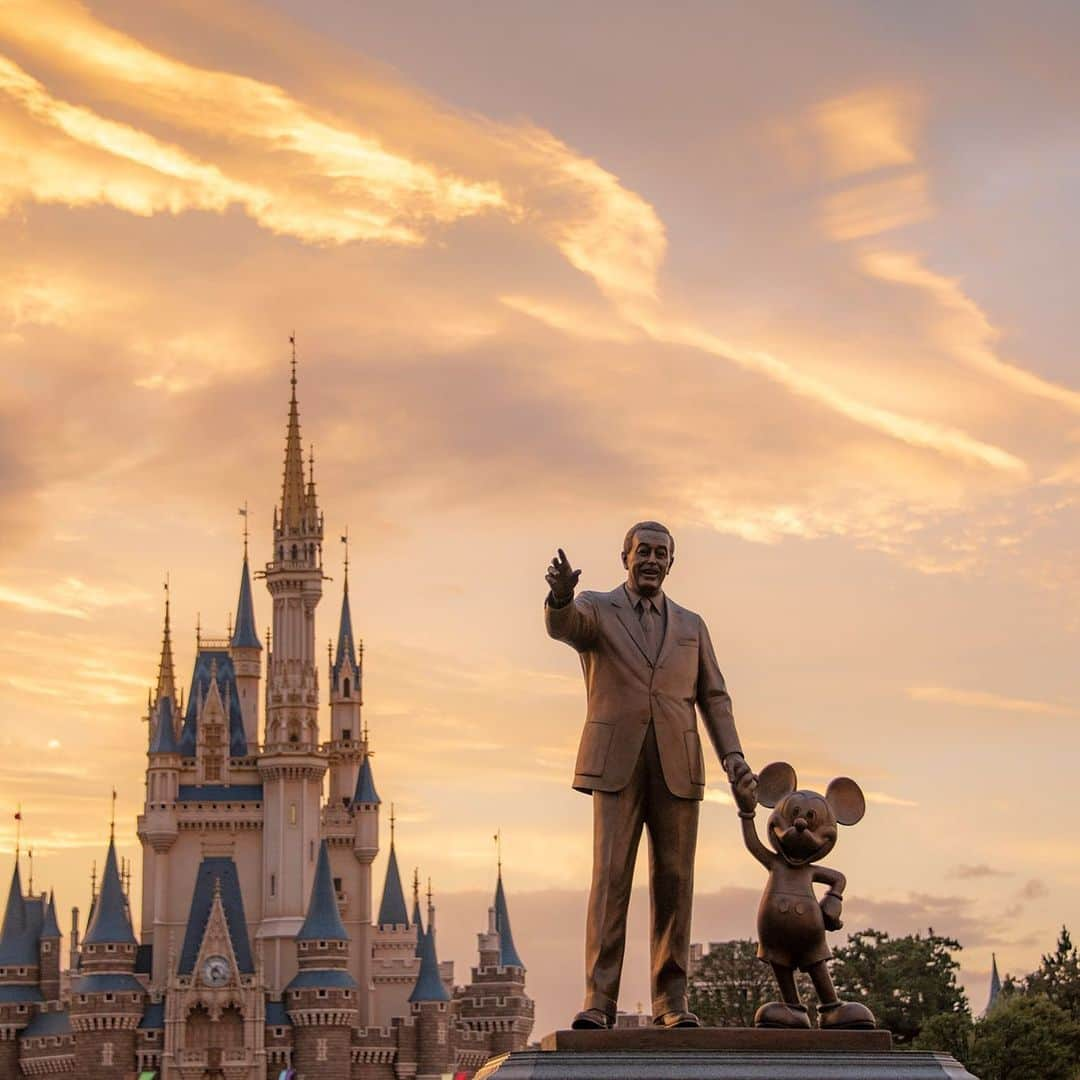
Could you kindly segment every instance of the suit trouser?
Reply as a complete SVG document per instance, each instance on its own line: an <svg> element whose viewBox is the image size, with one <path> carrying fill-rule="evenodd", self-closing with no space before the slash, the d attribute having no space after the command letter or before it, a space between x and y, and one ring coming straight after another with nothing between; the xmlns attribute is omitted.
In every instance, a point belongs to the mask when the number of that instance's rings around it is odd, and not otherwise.
<svg viewBox="0 0 1080 1080"><path fill-rule="evenodd" d="M650 970L653 1015L686 1008L694 861L700 801L672 796L664 781L654 728L650 721L641 752L628 784L618 792L593 792L594 834L593 874L588 907L586 935L586 992L584 1006L615 1015L624 953L627 915L637 851L643 825L649 832L651 924Z"/></svg>

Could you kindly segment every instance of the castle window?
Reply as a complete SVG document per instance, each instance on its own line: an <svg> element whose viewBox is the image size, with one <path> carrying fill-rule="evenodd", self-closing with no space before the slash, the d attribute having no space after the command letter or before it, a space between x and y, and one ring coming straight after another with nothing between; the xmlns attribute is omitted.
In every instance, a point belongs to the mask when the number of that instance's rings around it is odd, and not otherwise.
<svg viewBox="0 0 1080 1080"><path fill-rule="evenodd" d="M340 894L342 891L342 880L340 877L336 877L333 879L333 883L335 891Z"/></svg>
<svg viewBox="0 0 1080 1080"><path fill-rule="evenodd" d="M328 1041L326 1038L319 1038L317 1041L317 1060L321 1062L327 1061Z"/></svg>
<svg viewBox="0 0 1080 1080"><path fill-rule="evenodd" d="M327 990L323 989L318 989L317 993L317 997L322 998L327 998Z"/></svg>
<svg viewBox="0 0 1080 1080"><path fill-rule="evenodd" d="M293 544L291 550L291 557L294 562L298 559L298 546L295 544Z"/></svg>
<svg viewBox="0 0 1080 1080"><path fill-rule="evenodd" d="M113 1066L113 1043L105 1043L102 1047L102 1053L101 1064L105 1066Z"/></svg>
<svg viewBox="0 0 1080 1080"><path fill-rule="evenodd" d="M314 841L309 841L309 861L314 862L315 856Z"/></svg>
<svg viewBox="0 0 1080 1080"><path fill-rule="evenodd" d="M106 952L115 952L116 948L115 944L109 942L106 946Z"/></svg>
<svg viewBox="0 0 1080 1080"><path fill-rule="evenodd" d="M345 990L344 993L344 998L346 999L350 999L351 997L351 990Z"/></svg>
<svg viewBox="0 0 1080 1080"><path fill-rule="evenodd" d="M318 943L318 948L321 950L327 950L327 942L321 939Z"/></svg>
<svg viewBox="0 0 1080 1080"><path fill-rule="evenodd" d="M27 975L27 971L26 967L18 967L18 975L23 976Z"/></svg>
<svg viewBox="0 0 1080 1080"><path fill-rule="evenodd" d="M350 689L351 687L350 680L347 676L344 681L344 696L350 696Z"/></svg>
<svg viewBox="0 0 1080 1080"><path fill-rule="evenodd" d="M114 995L111 993L105 993L104 998L105 1002L114 1002Z"/></svg>
<svg viewBox="0 0 1080 1080"><path fill-rule="evenodd" d="M293 826L297 825L297 808L296 803L291 803L289 811L289 824Z"/></svg>
<svg viewBox="0 0 1080 1080"><path fill-rule="evenodd" d="M352 736L351 729L343 729L342 735L343 741L351 741ZM348 685L348 680L346 680L346 688ZM348 693L348 689L346 689L346 694Z"/></svg>
<svg viewBox="0 0 1080 1080"><path fill-rule="evenodd" d="M45 955L51 953L51 942L42 942L42 951Z"/></svg>
<svg viewBox="0 0 1080 1080"><path fill-rule="evenodd" d="M276 895L276 875L271 873L270 880L270 894L272 897Z"/></svg>
<svg viewBox="0 0 1080 1080"><path fill-rule="evenodd" d="M284 1027L274 1027L274 1036L277 1038L283 1038L285 1033Z"/></svg>

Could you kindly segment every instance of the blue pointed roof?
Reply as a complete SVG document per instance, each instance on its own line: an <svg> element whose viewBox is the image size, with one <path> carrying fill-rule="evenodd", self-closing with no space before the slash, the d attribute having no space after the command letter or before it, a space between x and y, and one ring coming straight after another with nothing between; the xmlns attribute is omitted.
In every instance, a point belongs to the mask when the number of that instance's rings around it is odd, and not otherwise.
<svg viewBox="0 0 1080 1080"><path fill-rule="evenodd" d="M348 586L348 582L346 577L343 594L335 659L332 670L332 684L335 689L339 688L341 675L346 666L355 683L359 676L359 670L355 648L355 639L352 626Z"/></svg>
<svg viewBox="0 0 1080 1080"><path fill-rule="evenodd" d="M372 769L369 755L366 755L359 771L355 792L352 800L352 804L380 804L381 802L374 785Z"/></svg>
<svg viewBox="0 0 1080 1080"><path fill-rule="evenodd" d="M247 554L245 550L237 608L237 617L230 645L235 648L262 648L256 631L252 592Z"/></svg>
<svg viewBox="0 0 1080 1080"><path fill-rule="evenodd" d="M524 969L524 965L518 954L513 940L504 888L500 871L498 877L495 898L495 925L500 937L500 966L504 967L513 966Z"/></svg>
<svg viewBox="0 0 1080 1080"><path fill-rule="evenodd" d="M254 965L237 869L232 858L224 856L204 857L197 873L178 969L179 974L185 975L193 972L210 914L216 885L219 890L227 927L239 971L244 974L254 974Z"/></svg>
<svg viewBox="0 0 1080 1080"><path fill-rule="evenodd" d="M96 945L105 943L128 944L137 945L131 926L127 902L122 889L117 862L114 839L110 840L101 886L90 922L83 943Z"/></svg>
<svg viewBox="0 0 1080 1080"><path fill-rule="evenodd" d="M194 757L196 752L198 713L200 703L206 696L209 690L212 671L216 663L218 689L223 702L228 701L230 744L230 757L242 757L247 755L248 749L234 666L230 654L225 650L200 648L194 666L191 687L185 711L185 718L178 745L181 756Z"/></svg>
<svg viewBox="0 0 1080 1080"><path fill-rule="evenodd" d="M394 844L391 843L385 881L377 920L379 925L410 925L400 877Z"/></svg>
<svg viewBox="0 0 1080 1080"><path fill-rule="evenodd" d="M440 976L433 932L429 929L423 936L420 952L421 963L416 982L408 999L410 1003L430 1001L443 1002L450 1000L450 996Z"/></svg>
<svg viewBox="0 0 1080 1080"><path fill-rule="evenodd" d="M163 696L159 701L156 707L154 717L154 731L149 752L153 754L178 754L179 750L176 738L172 699Z"/></svg>
<svg viewBox="0 0 1080 1080"><path fill-rule="evenodd" d="M31 966L39 963L38 942L41 923L40 903L24 897L21 890L21 876L17 860L9 889L9 894L0 936L0 966Z"/></svg>
<svg viewBox="0 0 1080 1080"><path fill-rule="evenodd" d="M49 901L45 908L43 922L39 937L43 939L57 939L61 937L61 932L58 923L56 911L54 895L50 894Z"/></svg>
<svg viewBox="0 0 1080 1080"><path fill-rule="evenodd" d="M341 920L331 872L327 842L323 840L321 844L307 916L297 936L297 940L350 940Z"/></svg>

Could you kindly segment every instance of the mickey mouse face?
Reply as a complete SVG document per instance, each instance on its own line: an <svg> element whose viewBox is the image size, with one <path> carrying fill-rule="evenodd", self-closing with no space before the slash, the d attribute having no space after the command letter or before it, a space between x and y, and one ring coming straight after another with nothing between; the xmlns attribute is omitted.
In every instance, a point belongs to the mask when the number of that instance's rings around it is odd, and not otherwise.
<svg viewBox="0 0 1080 1080"><path fill-rule="evenodd" d="M858 784L848 778L837 778L830 783L825 796L809 790L796 790L797 780L794 769L786 763L775 763L766 767L759 776L757 792L759 802L768 807L776 807L768 822L769 843L791 865L801 865L819 860L831 851L837 839L837 824L855 825L865 813L865 800Z"/></svg>

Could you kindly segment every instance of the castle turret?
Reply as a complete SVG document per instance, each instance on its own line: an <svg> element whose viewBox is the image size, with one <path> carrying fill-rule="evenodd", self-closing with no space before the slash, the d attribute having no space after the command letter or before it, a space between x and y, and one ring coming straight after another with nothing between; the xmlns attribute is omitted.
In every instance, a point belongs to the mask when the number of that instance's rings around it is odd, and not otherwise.
<svg viewBox="0 0 1080 1080"><path fill-rule="evenodd" d="M261 663L262 645L257 635L245 532L244 554L235 623L229 645L235 671L235 679L247 745L251 753L258 742L259 692L261 677Z"/></svg>
<svg viewBox="0 0 1080 1080"><path fill-rule="evenodd" d="M356 790L358 773L366 751L366 740L361 725L362 689L362 644L358 652L351 619L348 574L348 562L346 557L343 594L336 648L329 670L329 689L331 712L331 737L328 745L330 778L329 789L329 804L348 804Z"/></svg>
<svg viewBox="0 0 1080 1080"><path fill-rule="evenodd" d="M61 965L60 948L62 935L59 927L54 896L50 894L48 902L44 906L44 916L40 933L38 950L39 954L40 988L45 1002L58 1002L60 998L60 971Z"/></svg>
<svg viewBox="0 0 1080 1080"><path fill-rule="evenodd" d="M390 824L391 828L390 847L382 892L375 923L371 930L371 980L373 988L372 1022L382 1027L389 1027L392 1018L409 1014L408 996L414 986L419 968L416 930L409 918L402 886L395 844L395 819L391 808Z"/></svg>
<svg viewBox="0 0 1080 1080"><path fill-rule="evenodd" d="M982 1015L987 1016L992 1010L996 1004L1001 991L1001 982L996 961L996 954L992 952L992 962L989 991L987 1004Z"/></svg>
<svg viewBox="0 0 1080 1080"><path fill-rule="evenodd" d="M452 1071L454 1056L450 1038L450 995L442 979L429 912L429 926L421 943L420 966L416 981L408 1000L416 1030L416 1080L435 1080Z"/></svg>
<svg viewBox="0 0 1080 1080"><path fill-rule="evenodd" d="M146 995L142 985L134 976L137 946L119 873L114 841L111 837L101 883L82 945L78 977L73 982L70 1016L75 1038L77 1074L91 1077L121 1075L135 1060L136 1029L142 1017Z"/></svg>
<svg viewBox="0 0 1080 1080"><path fill-rule="evenodd" d="M320 846L318 861L306 917L296 939L298 972L285 988L285 1006L294 1026L294 1065L299 1075L329 1080L349 1080L351 1034L358 1015L358 985L348 971L349 938L340 917L332 878L328 848L324 841Z"/></svg>
<svg viewBox="0 0 1080 1080"><path fill-rule="evenodd" d="M25 900L23 896L18 861L16 857L0 937L0 1077L19 1077L19 1036L33 1017L35 1006L43 1000L37 977L39 960Z"/></svg>
<svg viewBox="0 0 1080 1080"><path fill-rule="evenodd" d="M273 599L272 649L268 660L264 751L258 762L264 801L262 915L259 933L264 970L273 997L290 978L297 958L293 940L303 921L315 874L317 850L321 836L320 796L328 761L318 739L318 680L315 659L315 611L322 594L322 556L323 522L317 506L313 476L305 488L299 424L294 355L281 504L274 514L273 558L266 566L265 581Z"/></svg>
<svg viewBox="0 0 1080 1080"><path fill-rule="evenodd" d="M469 985L455 992L459 1023L473 1032L490 1032L490 1051L492 1055L525 1048L534 1021L534 1004L525 992L525 969L513 940L500 862L493 904L489 909L487 929L478 935L479 964L473 968Z"/></svg>

